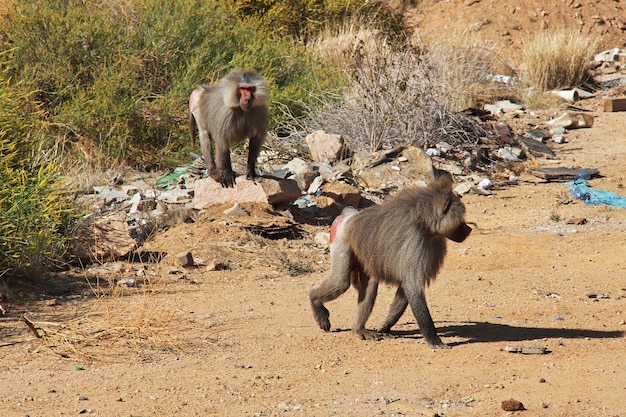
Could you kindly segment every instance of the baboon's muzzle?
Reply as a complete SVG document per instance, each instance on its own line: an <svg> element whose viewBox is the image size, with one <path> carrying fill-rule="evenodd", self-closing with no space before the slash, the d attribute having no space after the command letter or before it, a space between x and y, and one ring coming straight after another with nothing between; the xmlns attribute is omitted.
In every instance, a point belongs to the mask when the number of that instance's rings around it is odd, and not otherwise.
<svg viewBox="0 0 626 417"><path fill-rule="evenodd" d="M448 238L456 242L463 242L471 232L472 230L466 223L462 223L448 235L445 236Z"/></svg>

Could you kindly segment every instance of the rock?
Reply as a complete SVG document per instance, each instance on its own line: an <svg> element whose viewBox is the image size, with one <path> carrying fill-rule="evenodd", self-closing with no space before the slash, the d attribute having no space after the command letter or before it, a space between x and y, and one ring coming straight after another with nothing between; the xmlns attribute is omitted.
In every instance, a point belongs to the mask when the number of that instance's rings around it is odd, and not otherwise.
<svg viewBox="0 0 626 417"><path fill-rule="evenodd" d="M123 192L129 196L132 196L139 192L139 189L137 185L123 185L121 188Z"/></svg>
<svg viewBox="0 0 626 417"><path fill-rule="evenodd" d="M453 175L461 175L463 174L463 170L461 166L455 163L444 163L446 164L442 164L439 166L440 170L446 171L447 172Z"/></svg>
<svg viewBox="0 0 626 417"><path fill-rule="evenodd" d="M497 122L494 127L496 134L499 140L503 143L510 145L514 143L514 135L509 125L505 122Z"/></svg>
<svg viewBox="0 0 626 417"><path fill-rule="evenodd" d="M490 112L494 115L500 115L504 113L510 113L522 110L523 108L522 106L514 103L508 100L501 100L493 104L485 104L484 109Z"/></svg>
<svg viewBox="0 0 626 417"><path fill-rule="evenodd" d="M328 134L321 130L318 130L308 135L305 139L307 143L312 160L322 162L331 163L345 158L350 153L341 135L333 134Z"/></svg>
<svg viewBox="0 0 626 417"><path fill-rule="evenodd" d="M336 182L328 183L323 186L321 195L315 197L315 203L321 210L330 211L334 214L339 214L344 207L350 206L358 208L360 203L361 197L359 190L353 186L340 181Z"/></svg>
<svg viewBox="0 0 626 417"><path fill-rule="evenodd" d="M227 266L224 262L214 259L212 262L207 265L206 270L209 271L217 271L226 270Z"/></svg>
<svg viewBox="0 0 626 417"><path fill-rule="evenodd" d="M444 141L440 141L442 142L439 142L435 145L436 149L440 150L441 152L445 154L451 151L453 148L450 144Z"/></svg>
<svg viewBox="0 0 626 417"><path fill-rule="evenodd" d="M169 204L182 204L186 203L191 202L194 196L194 189L183 189L177 188L170 190L164 191L159 195L158 199L165 202Z"/></svg>
<svg viewBox="0 0 626 417"><path fill-rule="evenodd" d="M81 226L77 229L73 243L74 255L83 261L94 261L99 262L124 257L137 248L137 242L130 235L129 229L125 218L103 218Z"/></svg>
<svg viewBox="0 0 626 417"><path fill-rule="evenodd" d="M516 400L510 399L511 400L506 400L502 402L501 407L503 410L508 411L518 411L525 410L525 409L522 403Z"/></svg>
<svg viewBox="0 0 626 417"><path fill-rule="evenodd" d="M314 238L315 242L321 245L326 247L330 246L330 233L328 232L317 232Z"/></svg>
<svg viewBox="0 0 626 417"><path fill-rule="evenodd" d="M249 215L249 212L244 209L238 202L234 202L236 203L232 207L228 209L223 211L223 213L227 215L227 216L234 217L245 215Z"/></svg>
<svg viewBox="0 0 626 417"><path fill-rule="evenodd" d="M285 164L284 168L286 168L290 173L295 175L303 173L310 170L309 169L308 164L303 160L299 158L294 158L286 164Z"/></svg>
<svg viewBox="0 0 626 417"><path fill-rule="evenodd" d="M259 179L255 182L240 176L236 178L236 185L232 188L224 188L217 182L209 177L199 180L195 184L195 194L193 202L193 208L199 210L216 205L232 203L260 202L273 204L292 201L302 194L295 180L288 179L284 180L279 180L267 178L263 178Z"/></svg>
<svg viewBox="0 0 626 417"><path fill-rule="evenodd" d="M354 157L355 161L353 167L355 178L361 186L367 189L379 189L387 187L392 184L397 185L413 184L417 182L426 182L430 180L434 177L432 161L428 155L420 148L409 146L402 150L394 160L390 158L388 162L382 162L371 168L367 167L374 161L379 161L388 151L371 154L362 154Z"/></svg>
<svg viewBox="0 0 626 417"><path fill-rule="evenodd" d="M323 177L328 180L332 180L336 179L337 175L335 171L332 166L323 162L309 162L309 168L314 172L316 172Z"/></svg>
<svg viewBox="0 0 626 417"><path fill-rule="evenodd" d="M307 190L311 185L315 179L319 177L320 173L315 171L309 170L290 176L289 179L296 181L296 183L301 190Z"/></svg>
<svg viewBox="0 0 626 417"><path fill-rule="evenodd" d="M453 188L454 192L458 194L458 195L462 195L467 193L472 190L472 189L474 185L472 182L464 182L457 185Z"/></svg>
<svg viewBox="0 0 626 417"><path fill-rule="evenodd" d="M187 251L184 251L177 254L176 257L180 264L184 267L191 267L195 265L195 263L191 252Z"/></svg>
<svg viewBox="0 0 626 417"><path fill-rule="evenodd" d="M302 193L296 182L297 181L287 179L286 180L276 181L262 181L261 185L265 194L267 197L267 203L272 204L276 204L286 202L290 202L299 197Z"/></svg>

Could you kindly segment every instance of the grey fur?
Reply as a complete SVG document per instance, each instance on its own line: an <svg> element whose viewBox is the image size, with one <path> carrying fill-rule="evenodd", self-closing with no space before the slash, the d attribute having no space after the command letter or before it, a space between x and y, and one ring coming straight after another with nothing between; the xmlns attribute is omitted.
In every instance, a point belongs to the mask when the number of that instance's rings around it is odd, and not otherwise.
<svg viewBox="0 0 626 417"><path fill-rule="evenodd" d="M247 165L247 177L253 180L256 176L256 161L267 134L269 118L266 102L269 92L268 84L264 77L253 71L234 70L230 73L217 84L213 85L199 85L192 93L190 99L190 114L189 125L191 142L195 144L195 137L199 134L202 153L209 175L226 187L233 187L235 183L235 177L232 168L229 148L249 138L249 151ZM252 98L251 108L247 110L242 107L239 90L239 86L247 86L255 88ZM215 140L216 160L213 154L213 140Z"/></svg>
<svg viewBox="0 0 626 417"><path fill-rule="evenodd" d="M362 339L379 340L382 333L388 333L405 311L406 307L410 305L426 342L432 347L443 348L447 347L438 336L427 305L424 290L435 279L444 260L446 252L446 238L459 242L464 240L472 230L464 221L465 208L459 197L451 189L452 181L449 176L441 176L427 186L407 189L380 205L369 207L357 213L353 211L343 213L344 218L331 245L331 271L327 278L309 293L314 317L323 330L330 331L329 313L324 304L336 298L345 292L352 282L358 291L358 313L352 331ZM365 325L374 306L379 282L385 282L398 287L387 318L378 331L366 330Z"/></svg>

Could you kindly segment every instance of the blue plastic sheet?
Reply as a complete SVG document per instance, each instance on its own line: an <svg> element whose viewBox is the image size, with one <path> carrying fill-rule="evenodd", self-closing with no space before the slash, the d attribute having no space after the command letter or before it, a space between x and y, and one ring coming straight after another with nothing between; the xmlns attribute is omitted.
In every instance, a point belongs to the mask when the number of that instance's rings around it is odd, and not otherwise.
<svg viewBox="0 0 626 417"><path fill-rule="evenodd" d="M569 187L570 191L574 197L582 201L588 205L597 205L601 204L619 207L622 208L626 208L626 198L612 192L604 190L596 190L588 186L586 179L575 179L574 181L566 182L565 185Z"/></svg>

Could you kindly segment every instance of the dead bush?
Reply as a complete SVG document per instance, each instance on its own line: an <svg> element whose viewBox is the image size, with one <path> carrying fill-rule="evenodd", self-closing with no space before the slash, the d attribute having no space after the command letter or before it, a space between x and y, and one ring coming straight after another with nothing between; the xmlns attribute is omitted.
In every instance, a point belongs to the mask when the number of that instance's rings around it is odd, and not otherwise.
<svg viewBox="0 0 626 417"><path fill-rule="evenodd" d="M426 147L444 139L451 144L474 143L486 133L480 125L459 111L505 94L506 85L494 83L491 78L497 57L489 47L472 42L461 36L444 39L432 43L428 48L414 47L405 42L393 45L381 34L374 36L370 33L366 42L358 41L346 63L348 85L341 94L321 96L317 107L309 107L308 115L314 127L341 134L353 150L366 149L372 151L395 146L411 144Z"/></svg>

